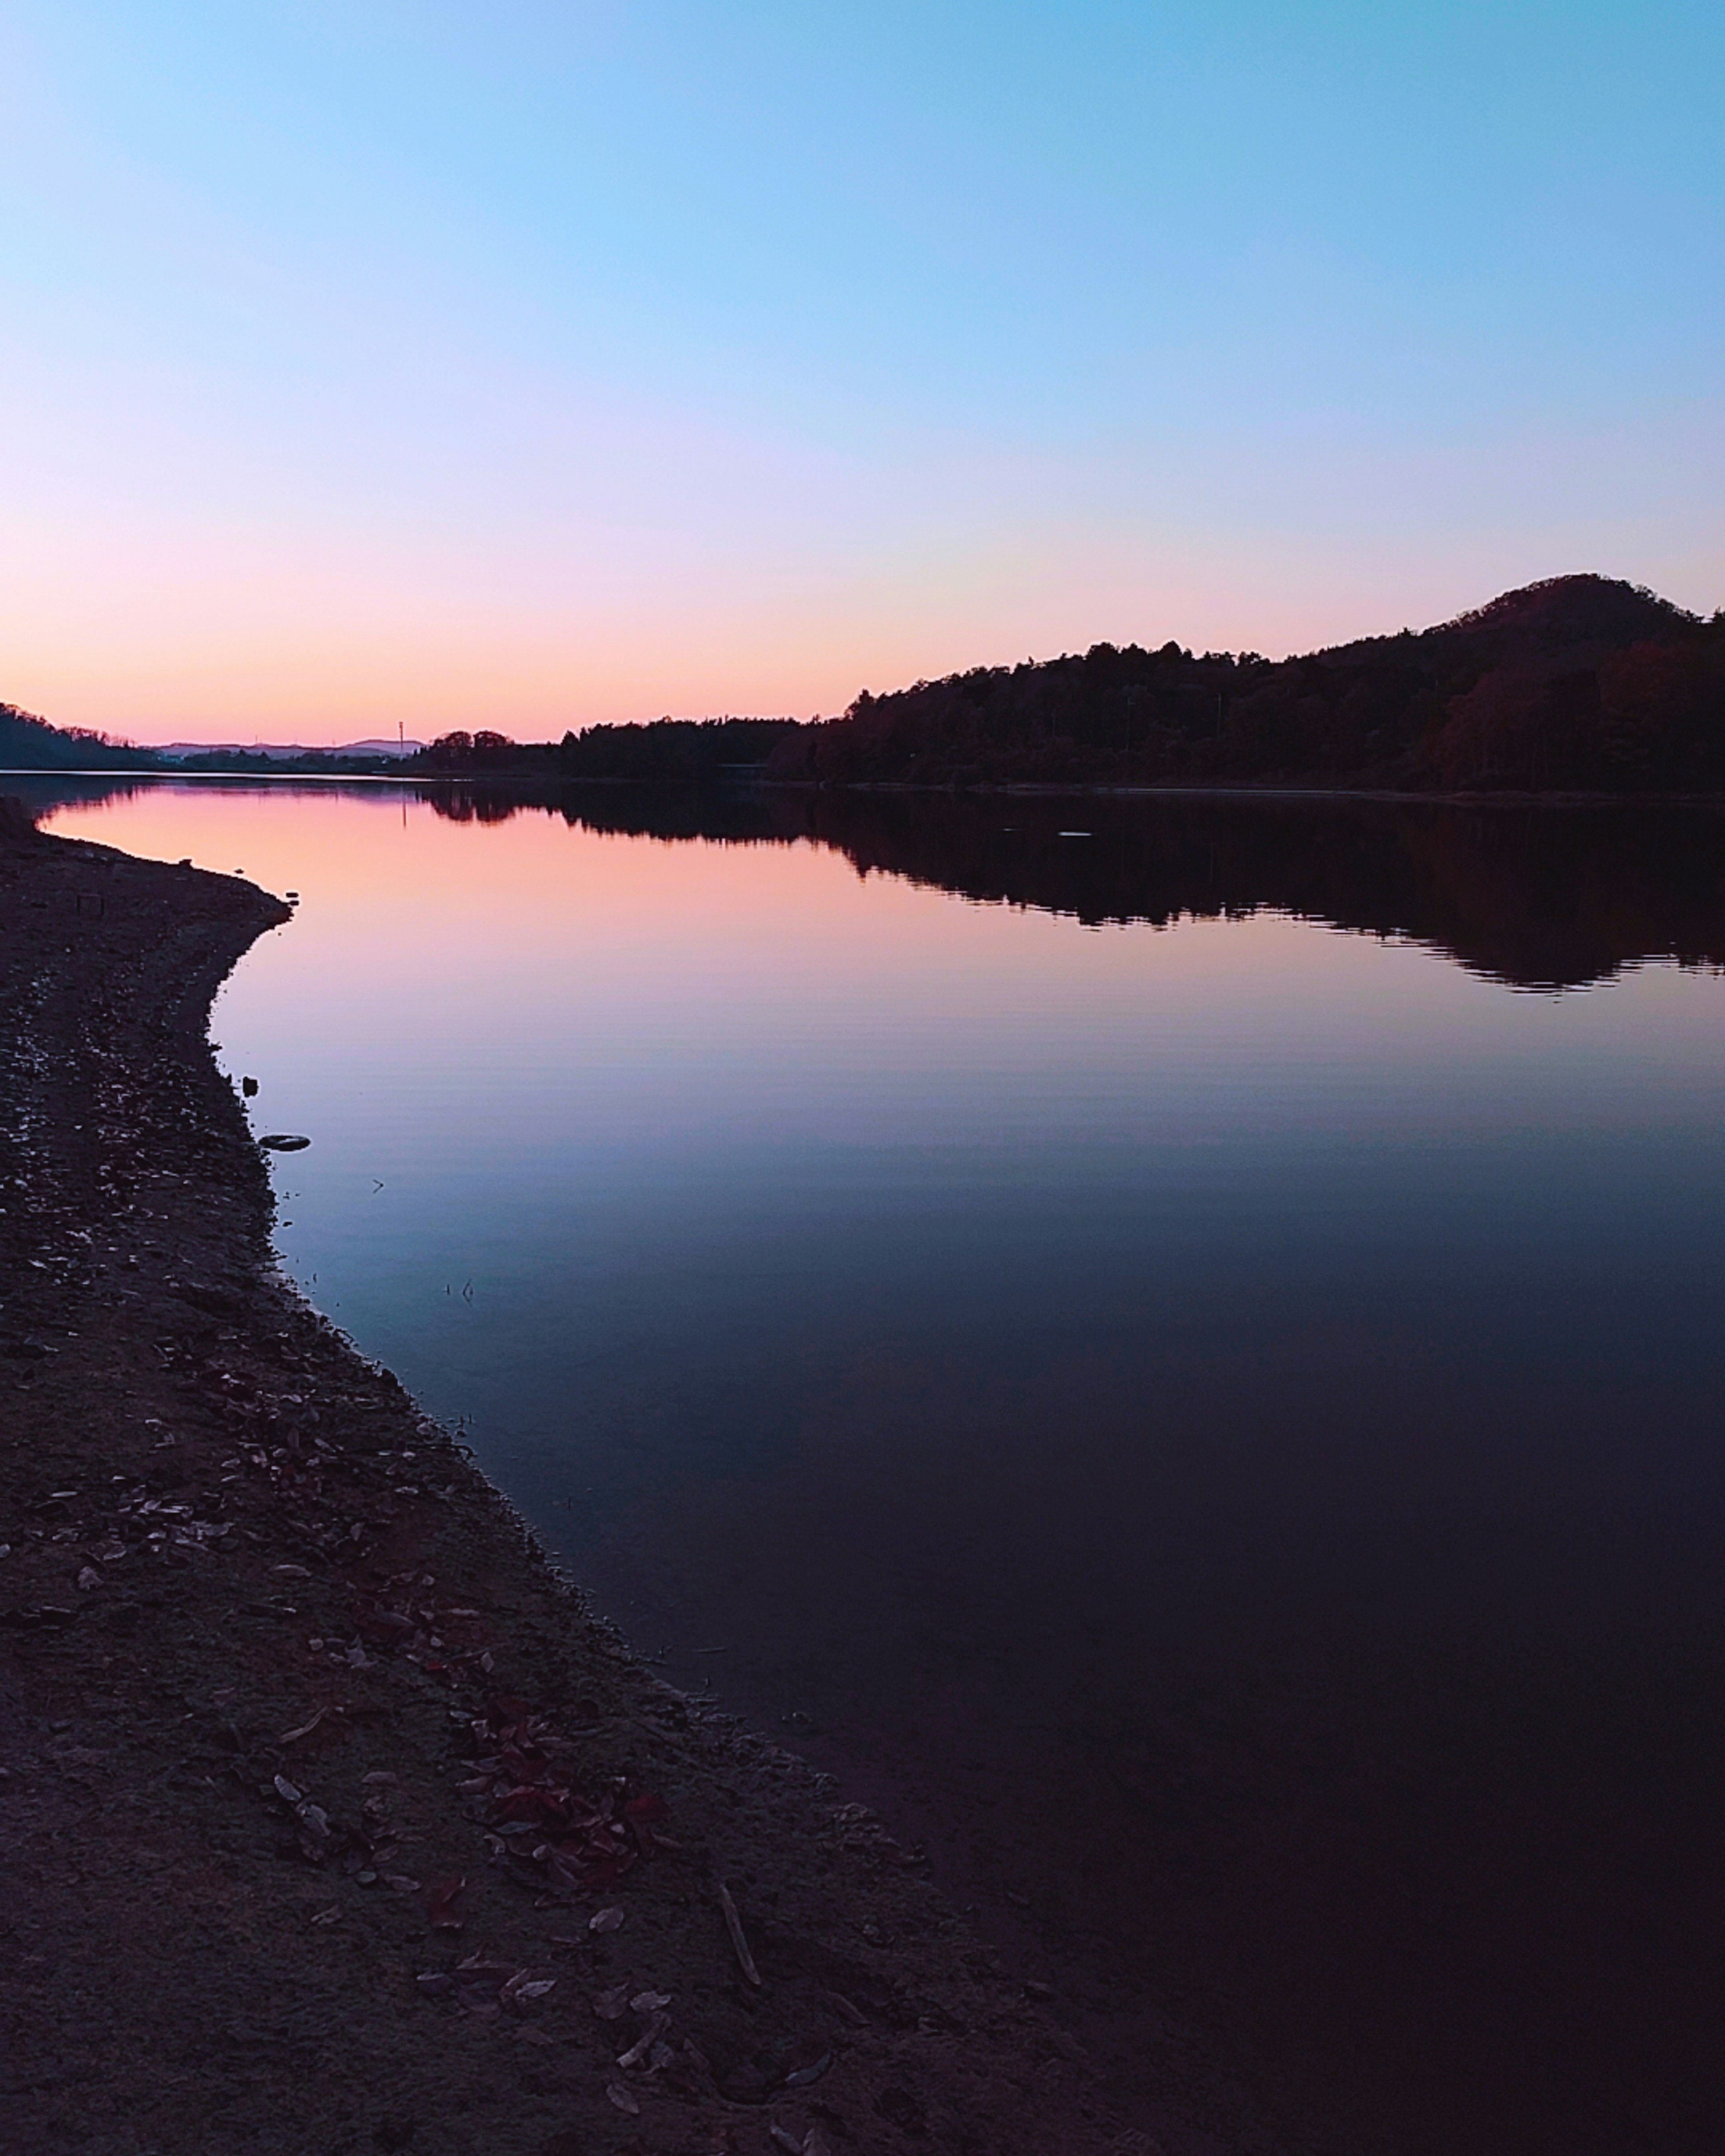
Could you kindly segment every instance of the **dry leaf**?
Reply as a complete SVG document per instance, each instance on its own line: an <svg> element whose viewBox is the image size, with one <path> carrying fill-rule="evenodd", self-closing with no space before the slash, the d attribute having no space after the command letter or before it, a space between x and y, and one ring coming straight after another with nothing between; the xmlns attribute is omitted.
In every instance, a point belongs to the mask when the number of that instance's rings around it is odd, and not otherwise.
<svg viewBox="0 0 1725 2156"><path fill-rule="evenodd" d="M631 2116L639 2116L640 2107L638 2099L628 2087L619 2082L614 2082L608 2085L606 2092L608 2099L618 2110Z"/></svg>
<svg viewBox="0 0 1725 2156"><path fill-rule="evenodd" d="M465 1909L467 1880L464 1877L436 1883L428 1893L426 1905L429 1922L434 1928L459 1929L465 1922Z"/></svg>
<svg viewBox="0 0 1725 2156"><path fill-rule="evenodd" d="M620 1928L625 1921L626 1912L622 1907L613 1907L598 1911L588 1920L589 1928L593 1932L604 1933L615 1932Z"/></svg>

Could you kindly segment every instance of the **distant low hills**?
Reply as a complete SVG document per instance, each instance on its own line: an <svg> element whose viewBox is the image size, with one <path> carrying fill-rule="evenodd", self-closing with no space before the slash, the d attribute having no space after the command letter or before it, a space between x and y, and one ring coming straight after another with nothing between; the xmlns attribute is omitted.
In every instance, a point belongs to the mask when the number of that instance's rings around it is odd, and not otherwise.
<svg viewBox="0 0 1725 2156"><path fill-rule="evenodd" d="M1424 632L1373 638L1279 662L1245 654L1097 644L1081 655L970 671L855 701L843 717L800 731L774 749L770 776L834 783L1268 784L1425 791L1713 791L1725 788L1725 612L1704 620L1640 588L1595 575L1574 575L1531 585Z"/></svg>
<svg viewBox="0 0 1725 2156"><path fill-rule="evenodd" d="M143 749L90 729L63 728L13 705L0 703L0 768L18 771L181 772L193 774L357 776L382 775L424 753L424 743L379 738L317 749L300 745L178 742Z"/></svg>
<svg viewBox="0 0 1725 2156"><path fill-rule="evenodd" d="M153 753L167 762L185 764L211 757L262 759L270 762L295 762L312 756L367 762L398 762L422 752L427 744L416 739L372 737L322 747L297 743L173 742L159 745Z"/></svg>

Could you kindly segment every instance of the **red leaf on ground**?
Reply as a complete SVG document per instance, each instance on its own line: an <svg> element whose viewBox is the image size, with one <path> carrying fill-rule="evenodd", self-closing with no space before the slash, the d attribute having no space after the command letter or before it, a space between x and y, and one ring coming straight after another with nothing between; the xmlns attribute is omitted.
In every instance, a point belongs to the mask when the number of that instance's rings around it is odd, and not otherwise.
<svg viewBox="0 0 1725 2156"><path fill-rule="evenodd" d="M459 1929L465 1922L467 1881L463 1877L434 1883L428 1893L426 1902L428 1920L434 1928Z"/></svg>

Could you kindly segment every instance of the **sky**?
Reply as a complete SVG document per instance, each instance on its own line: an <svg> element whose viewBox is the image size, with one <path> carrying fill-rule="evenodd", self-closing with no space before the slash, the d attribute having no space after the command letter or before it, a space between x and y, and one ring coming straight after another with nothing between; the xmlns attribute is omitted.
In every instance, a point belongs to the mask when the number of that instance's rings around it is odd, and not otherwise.
<svg viewBox="0 0 1725 2156"><path fill-rule="evenodd" d="M659 713L833 713L866 688L1116 640L1282 652L1444 619L1518 583L1583 568L1630 578L1703 612L1725 601L1725 12L1714 4L1063 0L640 0L11 1L0 28L0 700L134 739L341 739L488 725L525 739Z"/></svg>

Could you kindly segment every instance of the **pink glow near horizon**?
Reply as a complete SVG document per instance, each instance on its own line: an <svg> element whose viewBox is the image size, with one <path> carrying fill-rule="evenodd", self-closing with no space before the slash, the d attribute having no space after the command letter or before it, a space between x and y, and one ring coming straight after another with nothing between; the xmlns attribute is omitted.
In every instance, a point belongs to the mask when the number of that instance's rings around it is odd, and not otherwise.
<svg viewBox="0 0 1725 2156"><path fill-rule="evenodd" d="M592 723L727 713L830 716L856 696L969 667L1050 656L1104 640L1283 653L1437 619L1491 595L1476 572L1449 564L1419 604L1397 578L1312 557L1230 578L1221 561L1068 533L988 549L989 560L877 563L844 593L775 570L767 587L670 598L610 569L563 606L492 588L446 605L434 597L462 581L458 563L441 564L416 592L403 564L354 563L347 576L262 547L256 562L213 560L188 540L127 581L98 639L26 563L0 611L30 618L11 638L7 698L61 725L90 727L146 745L181 740L331 742L491 726L519 739L552 738Z"/></svg>
<svg viewBox="0 0 1725 2156"><path fill-rule="evenodd" d="M419 8L259 0L243 10L18 0L0 26L5 262L0 264L0 701L126 738L329 741L489 726L524 740L658 714L833 714L864 690L1114 641L1283 653L1441 619L1515 585L1578 569L1630 578L1707 612L1725 594L1720 516L1718 10L1511 10L1494 19L1488 70L1466 11L1168 5L800 10L736 6Z"/></svg>

